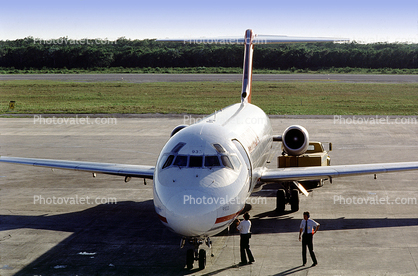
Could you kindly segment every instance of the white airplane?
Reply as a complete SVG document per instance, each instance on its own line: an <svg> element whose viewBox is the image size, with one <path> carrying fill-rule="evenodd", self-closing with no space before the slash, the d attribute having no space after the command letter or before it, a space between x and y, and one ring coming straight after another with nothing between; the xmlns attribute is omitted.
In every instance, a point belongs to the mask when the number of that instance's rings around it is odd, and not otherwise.
<svg viewBox="0 0 418 276"><path fill-rule="evenodd" d="M269 118L261 109L251 103L252 60L254 44L261 43L314 42L329 42L337 39L315 38L299 38L280 36L255 36L251 30L247 30L243 39L218 39L162 40L166 41L228 43L243 43L245 47L241 102L227 107L190 126L178 126L171 132L171 137L162 149L155 166L149 166L25 158L2 156L0 162L5 162L90 172L94 174L100 173L123 176L127 182L133 177L153 179L153 187L155 211L163 224L182 237L181 243L182 247L188 239L195 247L187 251L187 268L192 268L195 260L198 260L200 270L206 266L206 251L198 247L204 243L211 247L210 237L221 232L230 226L244 208L246 201L258 184L282 181L294 181L295 185L303 190L297 181L340 177L344 176L414 170L418 169L418 162L390 163L312 167L300 167L279 169L267 169L266 164L271 154L273 141L282 141L284 149L289 155L300 155L306 151L309 143L309 135L305 128L296 125L288 127L280 137L274 135Z"/></svg>

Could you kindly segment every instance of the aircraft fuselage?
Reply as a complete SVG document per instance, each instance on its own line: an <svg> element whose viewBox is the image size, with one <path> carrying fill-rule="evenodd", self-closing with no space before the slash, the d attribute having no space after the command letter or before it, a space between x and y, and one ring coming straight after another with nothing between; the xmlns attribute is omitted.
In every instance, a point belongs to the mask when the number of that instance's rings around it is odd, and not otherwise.
<svg viewBox="0 0 418 276"><path fill-rule="evenodd" d="M197 123L183 129L171 137L162 150L157 162L154 178L154 203L156 211L161 221L174 232L184 237L206 237L214 235L222 231L231 224L245 206L246 201L250 195L269 156L272 143L272 130L269 118L261 109L254 105L247 103L238 103L216 112Z"/></svg>

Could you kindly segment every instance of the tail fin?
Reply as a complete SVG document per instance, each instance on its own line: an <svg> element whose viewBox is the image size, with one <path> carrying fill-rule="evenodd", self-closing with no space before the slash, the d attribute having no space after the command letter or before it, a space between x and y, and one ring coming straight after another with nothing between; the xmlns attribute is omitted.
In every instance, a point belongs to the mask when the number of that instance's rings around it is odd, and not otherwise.
<svg viewBox="0 0 418 276"><path fill-rule="evenodd" d="M256 36L251 29L247 29L245 33L244 43L245 49L244 53L243 72L241 99L241 103L251 103L252 79L252 74L253 50L255 44L268 44L291 43L299 43L322 42L345 42L349 39L328 38L314 37L310 38L302 37L275 36L262 35Z"/></svg>
<svg viewBox="0 0 418 276"><path fill-rule="evenodd" d="M241 103L251 103L252 73L253 50L255 44L268 44L291 43L299 43L322 42L347 42L350 40L342 38L304 37L298 37L263 35L255 35L251 29L246 30L244 39L235 37L213 38L182 39L167 39L155 40L162 42L179 42L192 44L196 43L217 44L244 44L245 46L243 69L242 89L241 94Z"/></svg>
<svg viewBox="0 0 418 276"><path fill-rule="evenodd" d="M255 36L254 35L252 31L253 30L247 29L249 30L246 30L244 43L245 45L244 57L243 66L243 77L242 82L241 101L242 103L247 102L247 103L251 103L251 99L252 77L252 71L253 51L254 47L253 40Z"/></svg>

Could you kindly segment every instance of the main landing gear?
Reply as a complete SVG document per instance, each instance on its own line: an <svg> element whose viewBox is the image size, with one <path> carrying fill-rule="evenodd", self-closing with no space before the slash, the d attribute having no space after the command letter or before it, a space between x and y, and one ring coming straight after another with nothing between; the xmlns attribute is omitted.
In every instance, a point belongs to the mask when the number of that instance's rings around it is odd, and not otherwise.
<svg viewBox="0 0 418 276"><path fill-rule="evenodd" d="M189 243L193 244L194 248L195 249L188 249L187 252L186 259L186 263L187 269L192 269L195 261L198 261L200 271L204 269L206 265L206 250L202 249L199 250L199 246L203 244L204 242L211 250L212 248L212 243L209 237L206 238L191 238L189 239ZM183 247L187 239L183 237L181 243L181 247ZM213 254L210 255L213 256Z"/></svg>
<svg viewBox="0 0 418 276"><path fill-rule="evenodd" d="M283 213L285 210L285 206L288 202L291 206L291 212L295 212L299 210L299 190L294 188L294 186L293 182L283 182L282 184L284 188L285 189L280 189L277 191L276 202L276 212L279 213Z"/></svg>

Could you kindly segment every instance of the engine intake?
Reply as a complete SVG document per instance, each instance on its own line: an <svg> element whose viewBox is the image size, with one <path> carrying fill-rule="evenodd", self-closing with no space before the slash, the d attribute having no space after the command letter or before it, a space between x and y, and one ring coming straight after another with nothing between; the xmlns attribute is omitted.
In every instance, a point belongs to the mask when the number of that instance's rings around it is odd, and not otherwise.
<svg viewBox="0 0 418 276"><path fill-rule="evenodd" d="M178 125L180 126L176 126L171 133L170 136L171 137L181 130L187 127L187 125Z"/></svg>
<svg viewBox="0 0 418 276"><path fill-rule="evenodd" d="M282 136L282 142L284 151L289 155L293 156L297 156L303 154L307 151L309 144L309 136L308 132L304 127L297 125L292 125L287 128L284 132Z"/></svg>

